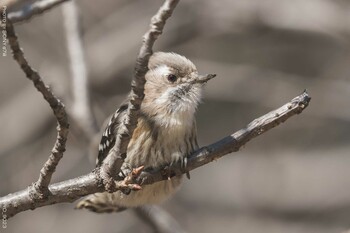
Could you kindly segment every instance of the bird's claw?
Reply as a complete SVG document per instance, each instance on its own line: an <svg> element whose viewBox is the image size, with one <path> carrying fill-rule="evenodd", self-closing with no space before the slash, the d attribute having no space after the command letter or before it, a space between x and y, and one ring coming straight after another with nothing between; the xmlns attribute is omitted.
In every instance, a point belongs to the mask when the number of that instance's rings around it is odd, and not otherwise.
<svg viewBox="0 0 350 233"><path fill-rule="evenodd" d="M141 190L142 188L138 183L137 185L136 180L141 173L144 169L144 166L139 166L141 167L133 168L132 170L128 175L124 175L124 179L120 181L117 182L117 185L120 190L125 194L128 195L132 190L135 191ZM122 173L124 174L123 171Z"/></svg>

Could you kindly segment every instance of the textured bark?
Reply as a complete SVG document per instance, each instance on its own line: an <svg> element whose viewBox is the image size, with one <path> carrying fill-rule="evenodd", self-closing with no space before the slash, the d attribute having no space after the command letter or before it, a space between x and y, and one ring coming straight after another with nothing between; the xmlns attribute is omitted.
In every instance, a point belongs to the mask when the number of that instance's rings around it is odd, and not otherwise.
<svg viewBox="0 0 350 233"><path fill-rule="evenodd" d="M186 168L182 170L178 167L174 169L168 168L166 172L158 171L151 173L142 172L137 181L141 184L149 184L166 179L169 175L173 176L180 173L185 173L195 169L220 158L223 156L232 152L236 152L245 144L252 139L277 126L292 116L301 113L308 105L311 99L305 90L301 95L294 98L290 102L275 110L268 113L267 114L256 119L250 123L244 128L208 146L202 147L191 155L188 159Z"/></svg>
<svg viewBox="0 0 350 233"><path fill-rule="evenodd" d="M9 20L6 25L7 34L10 46L12 50L14 59L16 60L18 64L26 75L27 78L32 81L37 90L42 94L44 98L49 104L56 118L57 122L57 138L48 160L45 163L42 169L41 169L38 181L33 184L30 188L30 193L33 200L38 199L45 199L49 194L48 186L49 186L52 176L55 171L56 167L61 159L66 148L66 143L69 130L69 126L68 119L64 104L56 97L47 85L43 81L38 73L34 70L31 67L26 60L18 42L18 39L15 33L12 23Z"/></svg>

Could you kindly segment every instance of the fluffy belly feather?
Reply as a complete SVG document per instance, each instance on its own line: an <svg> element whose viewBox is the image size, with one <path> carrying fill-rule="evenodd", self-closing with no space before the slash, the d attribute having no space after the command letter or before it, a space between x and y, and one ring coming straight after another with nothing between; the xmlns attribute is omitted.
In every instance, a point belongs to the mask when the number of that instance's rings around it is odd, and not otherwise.
<svg viewBox="0 0 350 233"><path fill-rule="evenodd" d="M140 134L136 131L131 142L127 152L127 157L125 161L125 166L129 168L136 168L140 166L145 166L145 169L152 168L157 168L177 162L184 159L185 156L194 150L194 141L189 137L192 133L187 133L188 128L183 132L176 132L176 127L171 130L164 131L162 130L158 131L157 135L152 134L151 131L145 130ZM133 207L145 204L154 204L159 203L165 200L175 193L181 183L182 176L177 176L170 179L171 180L162 181L149 185L143 186L141 191L132 191L130 194L126 195L119 191L108 195L112 195L111 199L114 205L120 205L126 207Z"/></svg>
<svg viewBox="0 0 350 233"><path fill-rule="evenodd" d="M145 169L156 168L178 162L183 161L185 157L197 148L195 124L190 127L178 127L174 126L169 128L157 128L148 121L141 118L129 144L125 161L123 166L130 169L145 165ZM135 207L147 204L156 204L165 200L175 193L181 183L182 176L176 176L169 180L157 182L153 184L143 186L141 191L132 191L127 195L119 191L112 193L98 193L91 195L78 204L78 208L84 207L96 212L106 212L117 211L122 208Z"/></svg>

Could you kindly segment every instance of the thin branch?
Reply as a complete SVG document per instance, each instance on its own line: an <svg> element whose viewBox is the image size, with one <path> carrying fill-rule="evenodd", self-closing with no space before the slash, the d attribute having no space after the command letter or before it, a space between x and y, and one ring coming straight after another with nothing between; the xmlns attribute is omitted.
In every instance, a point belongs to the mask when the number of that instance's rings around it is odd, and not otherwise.
<svg viewBox="0 0 350 233"><path fill-rule="evenodd" d="M48 10L49 10L58 5L64 2L69 1L67 0L40 0L25 6L20 10L15 12L12 12L8 14L8 18L12 23L16 23L28 20L32 18L34 16L39 15L43 13Z"/></svg>
<svg viewBox="0 0 350 233"><path fill-rule="evenodd" d="M80 30L78 9L75 0L72 1L64 4L62 9L65 32L67 41L67 45L70 63L70 67L72 80L73 98L72 115L75 121L82 131L91 139L98 131L96 123L91 110L89 95L88 78L88 71L86 65Z"/></svg>
<svg viewBox="0 0 350 233"><path fill-rule="evenodd" d="M53 148L49 157L40 172L39 179L32 187L31 193L34 199L41 199L46 198L49 194L48 186L50 183L52 175L54 172L58 163L62 157L65 150L68 131L69 126L68 119L63 103L52 93L49 87L45 85L39 74L34 70L31 67L26 60L18 42L18 39L15 33L12 23L8 20L6 27L9 43L13 53L13 57L17 62L25 74L27 78L31 80L38 91L42 94L44 98L49 104L57 120L57 138Z"/></svg>
<svg viewBox="0 0 350 233"><path fill-rule="evenodd" d="M304 93L282 106L253 121L244 128L231 135L224 138L210 145L201 148L192 154L189 158L187 168L183 169L181 164L173 167L171 171L172 175L179 174L195 169L232 152L236 152L250 140L260 135L277 126L291 117L301 113L308 105L311 99L305 91ZM11 217L18 213L43 206L64 202L72 202L85 195L104 191L103 179L99 176L100 172L98 169L87 175L59 183L53 184L49 186L50 194L46 199L40 202L35 202L31 199L29 190L23 190L0 198L0 209L5 207L7 211L6 213L7 217ZM158 171L148 172L142 172L139 182L145 185L159 181L168 179L168 174L169 168L163 168Z"/></svg>
<svg viewBox="0 0 350 233"><path fill-rule="evenodd" d="M153 228L155 233L185 233L186 231L182 229L180 225L177 222L169 213L158 206L154 205L145 205L147 206L142 206L134 209L134 212L142 219Z"/></svg>
<svg viewBox="0 0 350 233"><path fill-rule="evenodd" d="M254 138L277 126L296 114L300 114L308 105L311 99L305 90L301 95L297 96L288 103L277 109L268 113L267 114L256 119L250 123L244 128L231 135L224 138L217 142L199 149L190 156L188 158L187 164L186 168L181 170L181 166L174 169L167 170L167 172L162 172L162 170L156 171L150 173L146 172L142 172L140 176L138 176L138 183L143 184L151 184L165 179L170 176L174 176L177 174L185 173L195 169L220 158L225 155L234 152L236 152L249 141Z"/></svg>
<svg viewBox="0 0 350 233"><path fill-rule="evenodd" d="M136 62L134 78L133 78L131 86L132 88L129 97L130 98L128 106L127 113L122 121L118 134L115 145L113 149L113 153L110 153L104 161L101 167L101 177L103 177L105 186L107 191L112 192L117 188L113 178L120 170L126 156L127 147L137 123L138 120L139 110L144 97L144 93L145 75L148 70L148 63L149 59L152 54L152 47L158 37L162 32L167 19L170 17L179 0L166 0L155 15L152 17L149 31L144 35L142 44Z"/></svg>
<svg viewBox="0 0 350 233"><path fill-rule="evenodd" d="M6 209L6 213L3 212L2 214L6 214L6 217L9 218L21 212L28 210L33 210L40 207L44 206L51 205L58 203L73 202L83 196L94 193L99 192L103 192L104 188L96 171L89 174L65 181L49 185L50 194L45 200L39 201L35 201L33 200L29 189L25 189L21 191L14 193L8 195L0 198L0 207ZM2 217L4 215L0 215Z"/></svg>

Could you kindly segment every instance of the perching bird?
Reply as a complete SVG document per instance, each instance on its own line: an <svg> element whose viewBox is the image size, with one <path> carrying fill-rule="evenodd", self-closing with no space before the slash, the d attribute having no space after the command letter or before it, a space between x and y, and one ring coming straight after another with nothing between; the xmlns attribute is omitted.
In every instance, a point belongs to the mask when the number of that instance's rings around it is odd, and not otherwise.
<svg viewBox="0 0 350 233"><path fill-rule="evenodd" d="M141 106L138 123L127 148L127 155L123 166L131 169L143 166L147 169L156 169L179 162L184 162L191 153L198 148L195 115L197 107L201 100L203 85L216 75L199 75L195 66L191 61L183 56L174 53L156 52L150 58L148 66L149 70L145 75L146 81L144 92L145 96ZM162 202L174 193L178 188L181 182L181 176L175 176L169 180L157 182L150 185L144 185L140 191L132 191L128 194L118 191L114 193L97 193L88 196L77 204L77 208L85 208L98 213L118 211L131 207L136 207L147 204L154 204ZM121 117L126 113L127 105L122 105L112 117L103 134L99 147L97 166L100 166L114 145Z"/></svg>

